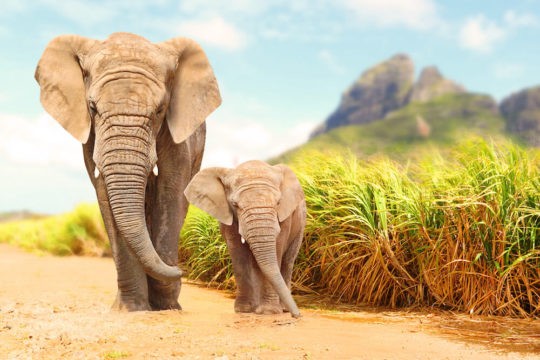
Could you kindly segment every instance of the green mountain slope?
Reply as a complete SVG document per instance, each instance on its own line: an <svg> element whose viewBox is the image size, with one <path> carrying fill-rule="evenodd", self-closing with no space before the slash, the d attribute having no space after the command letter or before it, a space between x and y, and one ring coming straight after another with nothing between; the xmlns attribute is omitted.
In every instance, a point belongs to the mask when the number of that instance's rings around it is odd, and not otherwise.
<svg viewBox="0 0 540 360"><path fill-rule="evenodd" d="M505 136L505 121L498 113L496 104L491 97L485 95L468 93L444 95L428 102L413 102L404 107L389 114L383 119L366 124L345 126L337 128L313 138L305 144L289 151L270 161L275 162L289 162L306 150L316 150L324 152L342 151L351 151L361 157L382 153L399 160L414 157L417 152L428 150L434 147L444 148L467 136L480 136L486 138L499 138Z"/></svg>

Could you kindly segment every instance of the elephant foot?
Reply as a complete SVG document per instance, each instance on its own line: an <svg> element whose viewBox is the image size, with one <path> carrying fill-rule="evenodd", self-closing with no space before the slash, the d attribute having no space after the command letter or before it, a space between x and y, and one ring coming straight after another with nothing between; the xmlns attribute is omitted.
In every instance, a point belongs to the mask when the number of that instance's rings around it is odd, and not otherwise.
<svg viewBox="0 0 540 360"><path fill-rule="evenodd" d="M250 313L254 311L254 309L251 303L250 302L242 301L237 298L235 301L234 308L235 312L240 313Z"/></svg>
<svg viewBox="0 0 540 360"><path fill-rule="evenodd" d="M262 304L258 306L255 310L256 315L257 314L281 314L283 311L281 304L277 303L278 304L271 303L273 304Z"/></svg>
<svg viewBox="0 0 540 360"><path fill-rule="evenodd" d="M139 300L123 299L118 295L116 299L111 308L114 311L124 312L143 311L150 311L151 307L147 301Z"/></svg>
<svg viewBox="0 0 540 360"><path fill-rule="evenodd" d="M148 277L149 301L151 307L153 311L168 310L182 310L182 308L178 301L179 296L181 287L181 281L169 282L164 282Z"/></svg>
<svg viewBox="0 0 540 360"><path fill-rule="evenodd" d="M181 306L177 300L165 299L155 299L150 303L152 311L171 310L182 310Z"/></svg>

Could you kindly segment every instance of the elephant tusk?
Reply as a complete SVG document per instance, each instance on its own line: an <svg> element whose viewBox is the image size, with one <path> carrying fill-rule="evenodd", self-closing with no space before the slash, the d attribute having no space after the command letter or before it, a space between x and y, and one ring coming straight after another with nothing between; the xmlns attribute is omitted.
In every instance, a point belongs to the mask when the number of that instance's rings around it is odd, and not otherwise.
<svg viewBox="0 0 540 360"><path fill-rule="evenodd" d="M94 177L97 179L99 177L100 173L99 169L96 167L95 166L94 173Z"/></svg>
<svg viewBox="0 0 540 360"><path fill-rule="evenodd" d="M153 169L153 174L157 177L159 172L158 169L158 168L157 164L156 164Z"/></svg>
<svg viewBox="0 0 540 360"><path fill-rule="evenodd" d="M241 239L241 243L244 244L245 244L246 241L245 240L242 236Z"/></svg>

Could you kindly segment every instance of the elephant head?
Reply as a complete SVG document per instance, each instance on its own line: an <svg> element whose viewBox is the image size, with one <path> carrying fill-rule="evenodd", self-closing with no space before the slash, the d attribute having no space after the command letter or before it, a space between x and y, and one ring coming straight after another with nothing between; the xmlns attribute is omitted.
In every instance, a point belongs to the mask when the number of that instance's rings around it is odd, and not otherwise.
<svg viewBox="0 0 540 360"><path fill-rule="evenodd" d="M280 223L287 219L304 200L304 196L300 183L291 169L284 165L271 166L261 161L248 161L233 169L215 167L202 170L195 176L185 190L185 195L190 202L216 218L223 224L232 225L235 220L238 224L238 231L243 241L247 242L254 257L265 278L270 282L284 304L294 317L298 317L300 313L280 272L277 259L276 240L281 230Z"/></svg>
<svg viewBox="0 0 540 360"><path fill-rule="evenodd" d="M202 49L194 41L184 38L176 38L156 44L136 35L127 33L115 33L103 41L72 35L59 36L48 44L37 66L35 77L41 88L40 99L46 111L64 127L70 134L82 143L86 143L91 136L94 143L93 157L95 177L103 177L112 213L120 235L137 257L147 274L159 280L173 281L181 277L179 268L165 264L154 249L145 222L145 188L152 169L157 176L156 137L162 126L167 126L175 143L182 143L203 123L205 119L221 102L218 86L209 62Z"/></svg>

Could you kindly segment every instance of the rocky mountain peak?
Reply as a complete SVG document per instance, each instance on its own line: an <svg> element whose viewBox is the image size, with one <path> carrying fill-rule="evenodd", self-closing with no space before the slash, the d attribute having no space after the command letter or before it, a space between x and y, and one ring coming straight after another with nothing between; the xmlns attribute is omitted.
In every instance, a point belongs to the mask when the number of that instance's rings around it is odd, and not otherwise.
<svg viewBox="0 0 540 360"><path fill-rule="evenodd" d="M471 115L471 105L475 112L481 111L484 115L498 116L502 115L506 123L506 130L516 135L532 146L540 147L540 86L525 89L506 98L499 105L489 96L468 93L466 89L461 85L444 77L436 66L429 66L422 69L417 81L414 83L414 63L407 54L396 54L390 58L366 70L342 95L340 103L335 111L311 134L311 138L341 126L365 124L386 119L391 113L404 107L411 103L427 103L435 100L443 95L454 95L451 100L462 105L457 107L443 102L437 106L449 106L454 117L459 118L464 118ZM416 123L418 134L423 137L429 137L433 130L430 125L430 119L417 116Z"/></svg>
<svg viewBox="0 0 540 360"><path fill-rule="evenodd" d="M336 127L354 124L364 124L383 118L388 113L406 104L414 81L414 64L407 54L396 54L389 59L365 71L343 94L339 106L329 117L311 136L313 137Z"/></svg>
<svg viewBox="0 0 540 360"><path fill-rule="evenodd" d="M448 79L444 78L436 66L429 66L424 68L421 72L417 82L414 84L411 96L410 101L426 102L434 99L442 95L449 94L462 93L466 92L464 87Z"/></svg>
<svg viewBox="0 0 540 360"><path fill-rule="evenodd" d="M533 146L540 147L540 86L522 90L522 91L511 95L502 100L500 107L500 112L506 119L507 123L506 125L509 132L516 134L523 138L529 145Z"/></svg>

